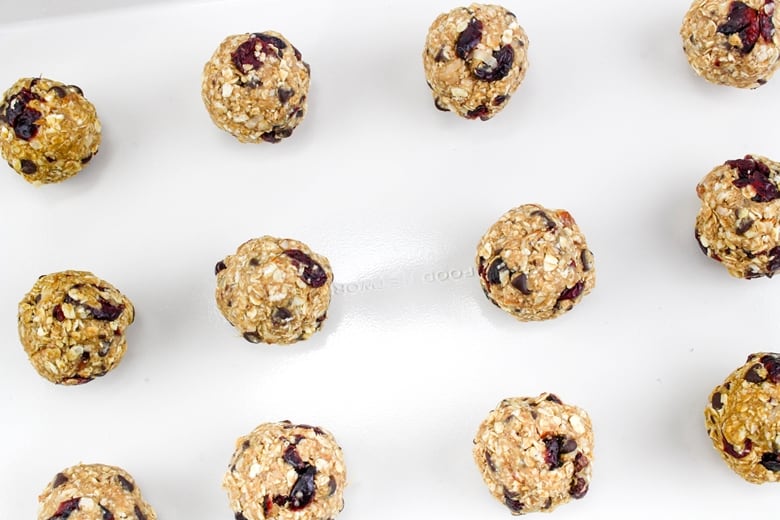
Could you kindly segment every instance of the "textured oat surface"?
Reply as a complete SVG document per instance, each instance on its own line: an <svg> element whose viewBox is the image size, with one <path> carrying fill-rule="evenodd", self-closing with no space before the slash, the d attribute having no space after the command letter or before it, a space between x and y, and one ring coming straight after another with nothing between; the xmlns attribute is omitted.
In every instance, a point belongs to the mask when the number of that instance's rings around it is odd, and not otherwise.
<svg viewBox="0 0 780 520"><path fill-rule="evenodd" d="M332 520L343 508L343 492L347 483L346 470L341 449L330 432L315 426L293 424L288 421L261 424L248 435L237 439L236 450L230 462L223 484L236 517L251 520L271 519L280 520Z"/></svg>
<svg viewBox="0 0 780 520"><path fill-rule="evenodd" d="M691 66L700 76L713 83L745 88L756 88L770 79L780 64L780 42L775 30L779 21L774 2L770 0L745 0L741 2L728 0L695 0L686 14L680 31L684 50Z"/></svg>
<svg viewBox="0 0 780 520"><path fill-rule="evenodd" d="M563 404L554 394L544 393L537 397L505 398L480 426L474 440L473 455L480 472L491 493L516 515L540 511L550 511L574 498L582 498L588 491L591 478L591 463L593 459L593 433L590 419L585 411L575 406Z"/></svg>
<svg viewBox="0 0 780 520"><path fill-rule="evenodd" d="M705 425L714 447L730 468L747 481L754 483L780 482L780 355L773 353L756 353L749 356L745 364L730 374L726 380L712 391L705 409Z"/></svg>
<svg viewBox="0 0 780 520"><path fill-rule="evenodd" d="M749 155L742 159L728 161L709 172L697 186L696 190L701 203L695 226L695 235L703 252L723 264L731 275L742 278L754 278L762 276L772 276L780 267L780 191L777 186L780 181L780 164L758 155Z"/></svg>
<svg viewBox="0 0 780 520"><path fill-rule="evenodd" d="M32 364L41 376L55 383L68 384L81 384L103 375L118 365L126 350L126 329L134 320L133 304L112 285L88 272L78 271L64 271L40 277L18 305L18 328L20 339Z"/></svg>
<svg viewBox="0 0 780 520"><path fill-rule="evenodd" d="M460 7L438 16L432 24L427 35L423 58L424 71L437 108L441 110L450 110L466 118L488 120L503 109L524 78L528 65L527 52L529 40L513 13L498 5L472 4L468 7Z"/></svg>
<svg viewBox="0 0 780 520"><path fill-rule="evenodd" d="M150 505L144 501L139 488L132 476L121 468L100 464L81 464L63 470L54 477L39 497L40 507L37 520L157 520L157 515Z"/></svg>
<svg viewBox="0 0 780 520"><path fill-rule="evenodd" d="M216 125L234 136L241 142L276 142L290 135L302 120L307 108L307 97L310 81L310 67L302 59L300 52L280 34L272 31L227 36L204 67L202 82L202 99L211 118Z"/></svg>
<svg viewBox="0 0 780 520"><path fill-rule="evenodd" d="M313 252L307 245L295 240L266 236L250 240L240 246L235 254L227 257L216 265L217 279L216 299L218 307L227 320L240 332L247 341L288 344L308 338L321 327L326 317L331 295L332 272L327 258Z"/></svg>
<svg viewBox="0 0 780 520"><path fill-rule="evenodd" d="M551 210L536 204L526 204L509 211L490 227L478 245L476 259L480 282L488 299L518 319L524 321L544 320L554 318L568 311L595 287L595 270L593 256L588 248L584 237L571 215L563 210Z"/></svg>
<svg viewBox="0 0 780 520"><path fill-rule="evenodd" d="M54 183L62 181L78 173L98 151L101 140L101 126L94 107L84 96L80 88L44 78L22 78L7 90L0 101L0 153L13 169L29 182L35 184Z"/></svg>

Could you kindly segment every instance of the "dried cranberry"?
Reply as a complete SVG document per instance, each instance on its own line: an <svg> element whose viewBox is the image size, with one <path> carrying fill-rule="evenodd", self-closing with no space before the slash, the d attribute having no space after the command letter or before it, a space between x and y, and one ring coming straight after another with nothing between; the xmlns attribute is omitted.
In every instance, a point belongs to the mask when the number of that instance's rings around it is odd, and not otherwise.
<svg viewBox="0 0 780 520"><path fill-rule="evenodd" d="M753 9L741 1L735 1L731 3L726 22L717 27L717 32L729 36L737 33L742 44L741 51L746 54L752 51L759 38L763 37L767 42L771 42L774 32L772 17L774 9L774 1L768 0L762 10Z"/></svg>
<svg viewBox="0 0 780 520"><path fill-rule="evenodd" d="M102 505L99 504L100 507L102 511L102 520L114 520L114 516L112 512L111 512L106 508Z"/></svg>
<svg viewBox="0 0 780 520"><path fill-rule="evenodd" d="M474 119L478 118L484 121L489 119L489 111L486 105L483 104L478 106L472 110L467 111L466 116L469 119Z"/></svg>
<svg viewBox="0 0 780 520"><path fill-rule="evenodd" d="M271 52L268 50L268 46L272 46L276 48L276 52L277 56L281 59L283 54L282 50L286 48L287 46L285 42L279 38L274 36L263 33L256 33L252 35L262 42L262 52L266 53Z"/></svg>
<svg viewBox="0 0 780 520"><path fill-rule="evenodd" d="M302 59L302 55L298 49L294 46L293 45L293 50L296 60L301 61Z"/></svg>
<svg viewBox="0 0 780 520"><path fill-rule="evenodd" d="M134 513L137 518L137 520L147 520L147 518L145 514L141 511L140 507L136 504L134 507Z"/></svg>
<svg viewBox="0 0 780 520"><path fill-rule="evenodd" d="M61 305L56 305L53 309L52 314L55 319L60 322L64 321L66 318L62 309Z"/></svg>
<svg viewBox="0 0 780 520"><path fill-rule="evenodd" d="M499 284L501 281L501 272L508 270L506 264L501 257L496 257L491 263L487 270L487 281L491 284Z"/></svg>
<svg viewBox="0 0 780 520"><path fill-rule="evenodd" d="M504 95L498 95L493 99L492 104L495 106L499 106L503 104L509 97L510 96Z"/></svg>
<svg viewBox="0 0 780 520"><path fill-rule="evenodd" d="M304 268L300 276L303 281L308 285L314 288L318 288L324 285L328 281L328 276L322 266L301 250L292 249L284 251L284 254L291 259L294 266Z"/></svg>
<svg viewBox="0 0 780 520"><path fill-rule="evenodd" d="M292 466L297 470L304 470L307 464L303 462L294 444L290 444L285 450L283 454L283 460Z"/></svg>
<svg viewBox="0 0 780 520"><path fill-rule="evenodd" d="M586 467L590 464L589 460L585 455L580 452L578 452L575 456L573 463L574 469L574 473L578 473L582 471Z"/></svg>
<svg viewBox="0 0 780 520"><path fill-rule="evenodd" d="M715 392L717 393L714 393L711 400L711 404L714 410L719 410L723 407L722 396L720 392Z"/></svg>
<svg viewBox="0 0 780 520"><path fill-rule="evenodd" d="M558 299L558 302L566 300L573 300L581 295L584 288L584 284L582 281L578 281L573 287L565 289L560 295Z"/></svg>
<svg viewBox="0 0 780 520"><path fill-rule="evenodd" d="M135 485L129 480L123 476L121 475L117 475L117 479L119 482L122 488L129 492L133 492L135 488Z"/></svg>
<svg viewBox="0 0 780 520"><path fill-rule="evenodd" d="M767 372L767 379L771 382L775 384L780 383L780 359L776 355L769 354L762 356L761 360L760 360Z"/></svg>
<svg viewBox="0 0 780 520"><path fill-rule="evenodd" d="M274 503L272 499L269 495L265 495L263 499L263 507L264 517L268 517L271 510L272 510L273 506ZM238 515L235 520L239 520ZM243 519L243 514L242 517Z"/></svg>
<svg viewBox="0 0 780 520"><path fill-rule="evenodd" d="M74 511L78 510L81 497L76 497L62 502L59 505L53 516L47 520L67 520Z"/></svg>
<svg viewBox="0 0 780 520"><path fill-rule="evenodd" d="M514 513L520 513L524 507L524 504L518 500L518 495L509 491L508 489L504 488L503 494L504 496L504 504Z"/></svg>
<svg viewBox="0 0 780 520"><path fill-rule="evenodd" d="M549 231L555 230L557 226L555 222L546 212L540 210L536 210L531 212L531 216L537 216L541 218L545 221L546 229Z"/></svg>
<svg viewBox="0 0 780 520"><path fill-rule="evenodd" d="M767 271L770 272L766 275L771 278L776 270L780 270L780 247L776 247L771 249L768 253L769 259L767 263Z"/></svg>
<svg viewBox="0 0 780 520"><path fill-rule="evenodd" d="M62 473L58 473L55 477L51 484L52 489L54 489L60 486L68 481L68 478Z"/></svg>
<svg viewBox="0 0 780 520"><path fill-rule="evenodd" d="M561 449L566 440L565 436L559 435L549 435L542 439L545 445L544 461L547 465L549 470L554 470L559 468L563 465L563 461L560 459Z"/></svg>
<svg viewBox="0 0 780 520"><path fill-rule="evenodd" d="M780 198L780 192L775 184L769 177L772 173L768 166L761 162L754 160L749 154L743 159L726 161L728 162L724 163L738 170L738 178L733 181L733 185L739 188L751 186L756 194L750 199L755 202L768 202Z"/></svg>
<svg viewBox="0 0 780 520"><path fill-rule="evenodd" d="M9 125L13 127L16 137L28 141L37 135L38 127L35 123L43 116L40 112L27 105L33 100L37 100L42 101L41 97L28 89L24 88L9 99L5 110L4 119Z"/></svg>
<svg viewBox="0 0 780 520"><path fill-rule="evenodd" d="M227 268L227 267L224 261L221 260L215 264L215 275Z"/></svg>
<svg viewBox="0 0 780 520"><path fill-rule="evenodd" d="M574 477L572 480L569 491L570 496L576 499L580 499L584 497L588 492L589 486L587 482L584 478L580 477Z"/></svg>
<svg viewBox="0 0 780 520"><path fill-rule="evenodd" d="M298 473L299 475L290 492L289 503L290 510L296 511L304 508L310 504L314 497L316 492L316 485L314 479L317 472L316 467L307 464L303 471Z"/></svg>
<svg viewBox="0 0 780 520"><path fill-rule="evenodd" d="M460 59L465 59L480 42L482 37L482 32L483 26L482 22L473 17L472 17L467 26L459 35L456 41L456 54Z"/></svg>
<svg viewBox="0 0 780 520"><path fill-rule="evenodd" d="M100 304L100 308L87 307L94 319L105 321L113 321L119 318L125 309L125 304L114 304L108 300L103 298L97 298Z"/></svg>
<svg viewBox="0 0 780 520"><path fill-rule="evenodd" d="M762 455L761 459L760 464L768 470L774 472L780 472L780 454L773 452L767 452Z"/></svg>
<svg viewBox="0 0 780 520"><path fill-rule="evenodd" d="M483 62L473 72L475 77L483 81L492 82L500 80L506 77L511 70L514 60L514 51L511 45L505 45L491 54L496 61L496 66L491 66Z"/></svg>
<svg viewBox="0 0 780 520"><path fill-rule="evenodd" d="M525 295L529 295L533 293L528 286L528 276L524 273L520 273L519 275L514 277L511 282L511 285Z"/></svg>
<svg viewBox="0 0 780 520"><path fill-rule="evenodd" d="M747 456L751 452L752 448L752 439L746 438L744 442L744 446L742 451L737 451L735 446L728 442L725 437L722 437L723 447L724 452L735 458L741 459Z"/></svg>
<svg viewBox="0 0 780 520"><path fill-rule="evenodd" d="M244 74L249 71L258 69L261 67L262 63L256 55L256 47L258 40L253 34L250 38L238 46L235 51L231 54L231 60L240 73Z"/></svg>

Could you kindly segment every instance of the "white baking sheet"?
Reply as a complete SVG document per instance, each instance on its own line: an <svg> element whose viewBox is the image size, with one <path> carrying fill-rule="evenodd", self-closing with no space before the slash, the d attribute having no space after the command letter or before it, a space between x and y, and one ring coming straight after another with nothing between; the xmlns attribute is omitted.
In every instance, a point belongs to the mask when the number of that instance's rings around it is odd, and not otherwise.
<svg viewBox="0 0 780 520"><path fill-rule="evenodd" d="M721 462L705 433L702 413L709 391L753 351L777 349L778 280L738 281L701 254L693 238L697 181L713 166L751 152L779 158L780 79L752 92L712 86L692 74L682 53L678 30L688 0L508 2L530 36L530 71L506 110L490 122L466 121L434 109L423 75L420 54L429 23L452 5L450 1L233 1L138 7L0 25L0 86L10 86L18 77L41 75L81 86L98 109L104 128L103 147L84 173L60 185L33 188L7 168L0 178L0 519L35 518L39 493L58 470L81 461L121 465L133 474L162 519L233 518L220 483L236 438L263 421L286 419L329 427L344 448L350 477L342 520L508 518L509 512L489 495L471 459L472 436L486 413L504 397L552 391L590 411L596 433L594 476L589 496L555 511L558 519L725 517L771 515L776 509L778 487L747 485ZM484 299L473 269L474 247L482 234L505 210L527 201L570 210L585 233L596 258L598 286L573 312L552 322L523 324L502 313ZM81 387L57 387L38 377L27 361L16 334L16 305L39 275L70 268L91 270L126 292L138 309L126 357L114 373ZM263 233L298 238L330 258L338 282L325 329L307 342L286 348L248 344L236 334L215 309L213 265L243 242ZM293 137L277 145L242 145L212 125L200 101L200 69L227 34L277 29L293 41L313 68L309 112Z"/></svg>

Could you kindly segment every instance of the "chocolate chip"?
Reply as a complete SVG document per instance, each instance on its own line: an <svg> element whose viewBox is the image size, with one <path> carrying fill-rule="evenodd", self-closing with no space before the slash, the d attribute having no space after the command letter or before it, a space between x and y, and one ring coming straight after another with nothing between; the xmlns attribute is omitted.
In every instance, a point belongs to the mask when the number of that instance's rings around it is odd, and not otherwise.
<svg viewBox="0 0 780 520"><path fill-rule="evenodd" d="M780 472L780 454L773 452L767 452L762 455L761 459L760 464L768 470L774 472Z"/></svg>
<svg viewBox="0 0 780 520"><path fill-rule="evenodd" d="M503 104L510 97L506 95L497 95L493 100L492 104L495 106L499 106Z"/></svg>
<svg viewBox="0 0 780 520"><path fill-rule="evenodd" d="M294 90L285 88L280 86L277 90L277 95L280 103L285 104L294 94Z"/></svg>
<svg viewBox="0 0 780 520"><path fill-rule="evenodd" d="M584 478L575 476L572 480L569 491L570 496L576 499L580 499L584 497L587 493L589 487L587 482Z"/></svg>
<svg viewBox="0 0 780 520"><path fill-rule="evenodd" d="M114 520L114 516L112 512L110 512L107 508L102 505L99 504L100 507L102 511L102 520Z"/></svg>
<svg viewBox="0 0 780 520"><path fill-rule="evenodd" d="M514 63L514 51L511 45L504 45L498 50L493 52L492 56L496 61L495 67L483 62L473 71L474 76L483 81L490 82L498 81L506 77L509 73Z"/></svg>
<svg viewBox="0 0 780 520"><path fill-rule="evenodd" d="M308 465L299 475L290 492L289 503L289 509L293 511L301 510L310 504L314 498L316 491L315 477L317 472L316 467Z"/></svg>
<svg viewBox="0 0 780 520"><path fill-rule="evenodd" d="M587 249L583 249L580 254L580 258L584 271L586 272L590 271L593 267L593 256L591 252Z"/></svg>
<svg viewBox="0 0 780 520"><path fill-rule="evenodd" d="M283 460L294 468L298 471L303 471L308 464L303 462L294 444L290 444L285 450L283 454Z"/></svg>
<svg viewBox="0 0 780 520"><path fill-rule="evenodd" d="M442 105L441 105L439 97L434 99L434 104L437 109L444 112L448 112L451 110L450 109Z"/></svg>
<svg viewBox="0 0 780 520"><path fill-rule="evenodd" d="M445 47L446 46L441 46L438 51L434 58L434 61L438 63L446 61L448 61L446 56Z"/></svg>
<svg viewBox="0 0 780 520"><path fill-rule="evenodd" d="M554 402L558 404L563 404L561 400L557 395L550 393L549 393L546 398L545 400L548 401Z"/></svg>
<svg viewBox="0 0 780 520"><path fill-rule="evenodd" d="M501 273L504 271L508 271L506 264L501 257L496 257L491 263L487 270L487 281L491 284L501 284Z"/></svg>
<svg viewBox="0 0 780 520"><path fill-rule="evenodd" d="M573 465L574 473L578 473L582 471L586 467L590 464L589 460L583 453L579 452L574 457Z"/></svg>
<svg viewBox="0 0 780 520"><path fill-rule="evenodd" d="M61 305L57 304L53 309L52 314L55 319L60 322L64 321L66 318L62 309Z"/></svg>
<svg viewBox="0 0 780 520"><path fill-rule="evenodd" d="M245 332L243 335L244 339L251 343L255 343L256 344L262 342L262 337L256 332L248 331L250 332Z"/></svg>
<svg viewBox="0 0 780 520"><path fill-rule="evenodd" d="M93 154L89 154L89 155L84 157L80 159L80 161L82 164L86 164L90 162L93 157Z"/></svg>
<svg viewBox="0 0 780 520"><path fill-rule="evenodd" d="M78 95L82 96L84 95L83 91L79 86L75 85L69 85L65 88L67 88L76 92Z"/></svg>
<svg viewBox="0 0 780 520"><path fill-rule="evenodd" d="M221 260L215 264L215 275L227 268L226 263L222 260Z"/></svg>
<svg viewBox="0 0 780 520"><path fill-rule="evenodd" d="M331 476L329 477L328 484L328 496L333 496L337 490L337 485L335 477Z"/></svg>
<svg viewBox="0 0 780 520"><path fill-rule="evenodd" d="M476 119L478 118L484 121L489 119L489 111L487 107L483 104L471 110L467 111L466 116L469 119Z"/></svg>
<svg viewBox="0 0 780 520"><path fill-rule="evenodd" d="M134 513L137 519L138 520L147 520L147 518L138 505L136 504L134 507Z"/></svg>
<svg viewBox="0 0 780 520"><path fill-rule="evenodd" d="M575 439L571 438L566 438L562 444L561 443L560 452L562 454L567 454L572 452L577 449L577 443Z"/></svg>
<svg viewBox="0 0 780 520"><path fill-rule="evenodd" d="M720 410L723 406L722 397L720 392L715 392L712 397L711 402L712 407L716 410Z"/></svg>
<svg viewBox="0 0 780 520"><path fill-rule="evenodd" d="M62 473L58 473L55 477L51 484L52 489L54 489L60 486L68 481L68 478Z"/></svg>
<svg viewBox="0 0 780 520"><path fill-rule="evenodd" d="M492 472L495 472L496 470L494 463L490 454L488 451L485 451L485 455L484 453L486 463Z"/></svg>
<svg viewBox="0 0 780 520"><path fill-rule="evenodd" d="M545 221L546 229L549 231L556 229L557 225L547 213L543 211L539 210L534 210L536 211L531 212L531 216L537 216L541 218Z"/></svg>
<svg viewBox="0 0 780 520"><path fill-rule="evenodd" d="M765 379L765 377L761 376L759 371L764 365L757 363L751 366L746 372L744 376L745 380L751 383L758 384L762 383Z"/></svg>
<svg viewBox="0 0 780 520"><path fill-rule="evenodd" d="M30 160L26 159L20 159L20 167L21 171L25 174L32 174L36 173L38 168L34 162Z"/></svg>
<svg viewBox="0 0 780 520"><path fill-rule="evenodd" d="M521 273L512 279L511 284L515 289L519 290L522 294L527 295L533 294L532 293L528 286L528 279L526 273Z"/></svg>
<svg viewBox="0 0 780 520"><path fill-rule="evenodd" d="M519 501L517 493L511 493L508 489L504 488L503 492L504 500L504 504L514 513L520 513L524 507L523 503Z"/></svg>
<svg viewBox="0 0 780 520"><path fill-rule="evenodd" d="M243 512L236 512L234 516L234 519L237 520L247 520L247 518L241 513ZM264 505L264 516L266 516L268 515L268 511L265 511L265 502Z"/></svg>

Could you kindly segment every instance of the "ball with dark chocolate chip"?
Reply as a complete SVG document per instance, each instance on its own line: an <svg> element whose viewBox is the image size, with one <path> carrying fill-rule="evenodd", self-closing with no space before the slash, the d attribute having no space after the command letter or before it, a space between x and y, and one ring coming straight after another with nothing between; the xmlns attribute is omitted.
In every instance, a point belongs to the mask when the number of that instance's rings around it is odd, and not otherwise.
<svg viewBox="0 0 780 520"><path fill-rule="evenodd" d="M489 120L504 108L525 77L528 66L527 52L529 42L526 34L513 13L498 5L472 4L468 7L460 7L438 16L429 29L423 54L424 71L437 109L452 112L469 119Z"/></svg>
<svg viewBox="0 0 780 520"><path fill-rule="evenodd" d="M780 41L776 29L780 20L774 0L694 0L685 17L680 31L684 50L691 66L700 76L713 83L743 88L756 88L769 80L780 65Z"/></svg>
<svg viewBox="0 0 780 520"><path fill-rule="evenodd" d="M780 164L758 155L747 155L743 159L729 160L710 171L695 188L702 203L695 224L695 236L703 253L722 264L732 276L749 279L761 277L772 277L780 268Z"/></svg>
<svg viewBox="0 0 780 520"><path fill-rule="evenodd" d="M228 36L219 46L204 67L202 81L202 98L213 122L220 128L228 132L242 142L266 142L275 143L290 136L303 119L307 108L307 98L310 81L310 67L302 58L301 53L281 34L271 31Z"/></svg>
<svg viewBox="0 0 780 520"><path fill-rule="evenodd" d="M749 482L757 484L780 481L780 354L763 352L749 355L746 362L727 377L725 381L712 391L705 409L705 425L714 447L729 467L741 477Z"/></svg>
<svg viewBox="0 0 780 520"><path fill-rule="evenodd" d="M342 451L331 433L320 427L293 424L288 421L261 424L248 435L237 439L236 448L223 481L236 520L315 520L334 519L343 508L343 492L346 485L346 471Z"/></svg>
<svg viewBox="0 0 780 520"><path fill-rule="evenodd" d="M21 342L32 364L41 376L55 383L69 385L82 384L107 373L119 364L127 348L125 332L134 319L134 307L128 298L107 282L88 272L80 271L64 271L40 277L19 304L18 319L18 330Z"/></svg>
<svg viewBox="0 0 780 520"><path fill-rule="evenodd" d="M320 329L326 317L331 295L332 273L328 259L314 252L304 243L294 240L264 236L246 242L239 247L236 253L217 263L215 268L217 280L216 297L217 305L224 316L242 335L248 342L289 344L306 339Z"/></svg>
<svg viewBox="0 0 780 520"><path fill-rule="evenodd" d="M58 472L39 497L40 506L37 520L117 520L121 519L144 520L156 520L157 516L154 510L143 498L139 488L132 476L121 468L102 464L80 464Z"/></svg>
<svg viewBox="0 0 780 520"><path fill-rule="evenodd" d="M578 407L565 404L554 394L544 393L537 397L521 397L504 399L488 416L480 426L474 440L473 455L478 468L491 493L515 515L551 510L573 499L580 499L586 495L591 481L591 463L593 459L593 432L588 414Z"/></svg>
<svg viewBox="0 0 780 520"><path fill-rule="evenodd" d="M85 98L81 89L74 85L68 85L45 78L21 78L0 97L0 153L10 166L27 181L34 184L56 183L75 175L87 164L98 151L101 140L101 126L94 106Z"/></svg>
<svg viewBox="0 0 780 520"><path fill-rule="evenodd" d="M526 204L510 210L491 226L478 244L476 260L480 283L487 298L496 305L521 321L535 321L555 318L573 308L595 285L595 273L594 260L583 235L573 218L567 211L548 209L536 204Z"/></svg>

